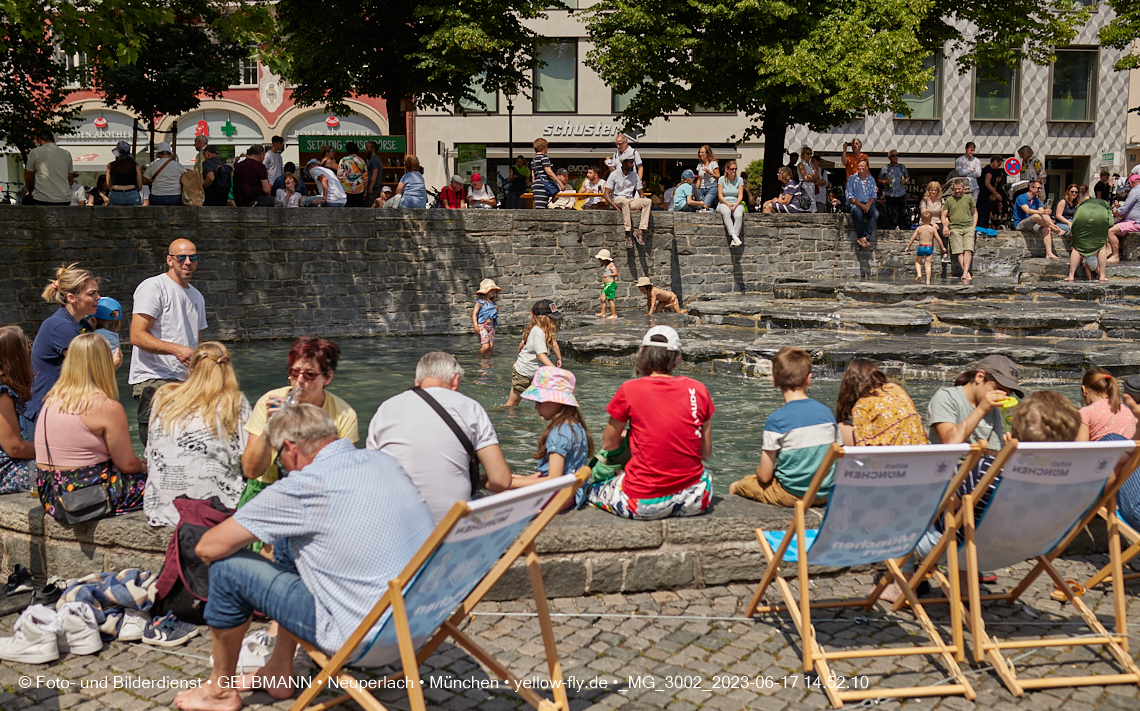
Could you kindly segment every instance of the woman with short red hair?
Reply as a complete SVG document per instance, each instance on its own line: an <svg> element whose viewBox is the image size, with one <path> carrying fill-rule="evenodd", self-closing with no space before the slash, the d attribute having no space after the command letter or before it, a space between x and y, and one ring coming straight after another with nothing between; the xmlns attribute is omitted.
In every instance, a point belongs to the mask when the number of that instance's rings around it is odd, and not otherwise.
<svg viewBox="0 0 1140 711"><path fill-rule="evenodd" d="M322 408L337 424L338 437L356 443L359 437L357 414L347 402L325 389L333 381L339 358L339 347L330 340L313 336L306 336L295 340L288 354L287 372L289 385L271 390L263 395L254 406L252 414L244 427L249 436L242 458L243 474L248 480L238 507L242 505L280 477L274 454L269 447L265 432L266 422L292 397L288 404L308 403Z"/></svg>

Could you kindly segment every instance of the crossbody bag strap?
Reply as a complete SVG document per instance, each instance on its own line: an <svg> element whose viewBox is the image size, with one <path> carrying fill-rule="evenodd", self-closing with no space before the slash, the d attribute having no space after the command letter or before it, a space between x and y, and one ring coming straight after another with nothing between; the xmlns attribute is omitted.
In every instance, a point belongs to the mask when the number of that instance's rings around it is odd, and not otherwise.
<svg viewBox="0 0 1140 711"><path fill-rule="evenodd" d="M417 386L410 389L420 397L435 411L453 432L464 448L469 456L469 475L471 482L471 493L473 497L478 491L480 479L479 472L479 462L473 445L470 440L443 406L423 389Z"/></svg>

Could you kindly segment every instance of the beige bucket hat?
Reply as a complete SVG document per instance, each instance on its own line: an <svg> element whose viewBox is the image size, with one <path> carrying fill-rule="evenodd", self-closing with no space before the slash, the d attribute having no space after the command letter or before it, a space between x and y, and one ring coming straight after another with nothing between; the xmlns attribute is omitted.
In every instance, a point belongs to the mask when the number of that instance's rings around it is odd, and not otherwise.
<svg viewBox="0 0 1140 711"><path fill-rule="evenodd" d="M595 255L594 259L600 259L608 261L613 261L611 253L608 249L603 248Z"/></svg>
<svg viewBox="0 0 1140 711"><path fill-rule="evenodd" d="M643 276L638 278L636 285L639 288L645 286L653 286L650 278L646 276Z"/></svg>
<svg viewBox="0 0 1140 711"><path fill-rule="evenodd" d="M481 281L479 290L475 293L482 295L494 290L501 291L501 288L497 286L493 279L488 278Z"/></svg>

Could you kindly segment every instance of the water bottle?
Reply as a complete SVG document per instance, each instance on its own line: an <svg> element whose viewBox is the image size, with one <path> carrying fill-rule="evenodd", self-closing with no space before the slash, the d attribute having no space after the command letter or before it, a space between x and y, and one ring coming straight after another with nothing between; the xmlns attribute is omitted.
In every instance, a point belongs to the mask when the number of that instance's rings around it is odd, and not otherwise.
<svg viewBox="0 0 1140 711"><path fill-rule="evenodd" d="M289 391L282 402L281 407L274 412L270 419L276 416L286 408L293 406L299 403L301 394L301 386L297 385Z"/></svg>

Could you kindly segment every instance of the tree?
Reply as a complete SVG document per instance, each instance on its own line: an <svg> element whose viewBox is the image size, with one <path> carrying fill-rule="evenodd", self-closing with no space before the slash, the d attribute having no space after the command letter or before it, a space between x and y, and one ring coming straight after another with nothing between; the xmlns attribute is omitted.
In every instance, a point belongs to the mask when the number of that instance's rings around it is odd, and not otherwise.
<svg viewBox="0 0 1140 711"><path fill-rule="evenodd" d="M34 147L33 136L45 128L57 134L70 134L72 124L79 114L78 109L62 108L67 96L65 67L60 66L53 44L44 32L26 38L5 17L0 19L0 93L0 140L19 150L22 160L26 161L28 152Z"/></svg>
<svg viewBox="0 0 1140 711"><path fill-rule="evenodd" d="M356 95L382 97L386 103L390 134L407 134L403 100L413 98L417 106L456 110L463 102L474 102L476 88L513 95L530 92L537 35L522 22L545 16L548 0L423 0L416 2L381 0L331 0L316 4L303 0L281 0L275 5L276 29L263 35L264 58L293 84L293 98L299 105L323 105L333 111L350 113L344 99Z"/></svg>
<svg viewBox="0 0 1140 711"><path fill-rule="evenodd" d="M1133 42L1140 38L1140 0L1109 0L1108 5L1115 11L1116 17L1099 31L1099 38L1102 45L1122 50L1131 50ZM1114 70L1119 71L1124 71L1140 67L1140 56L1130 51L1114 64ZM1140 111L1140 106L1129 110Z"/></svg>
<svg viewBox="0 0 1140 711"><path fill-rule="evenodd" d="M124 106L149 121L150 141L153 153L155 119L159 116L182 114L199 107L201 95L217 97L238 81L239 60L249 53L227 30L220 6L205 0L169 0L168 8L174 19L173 23L150 25L136 29L145 44L134 63L104 64L105 54L97 55L93 72L94 86L110 106Z"/></svg>
<svg viewBox="0 0 1140 711"><path fill-rule="evenodd" d="M923 67L923 60L944 48L964 51L958 67L963 72L982 55L989 61L1016 65L1023 59L1048 62L1054 44L1066 45L1087 13L1075 12L1063 15L1029 0L1011 0L997 4L984 0L819 0L792 3L774 0L604 0L586 11L587 31L594 45L586 60L616 92L639 89L622 116L627 127L639 128L658 118L706 105L744 113L755 123L740 136L724 137L737 142L758 135L765 137L763 195L778 193L777 168L784 163L784 143L789 125L805 124L817 132L841 124L861 115L886 111L910 112L902 97L921 92L934 71ZM975 22L982 28L967 35L960 30L962 22Z"/></svg>

